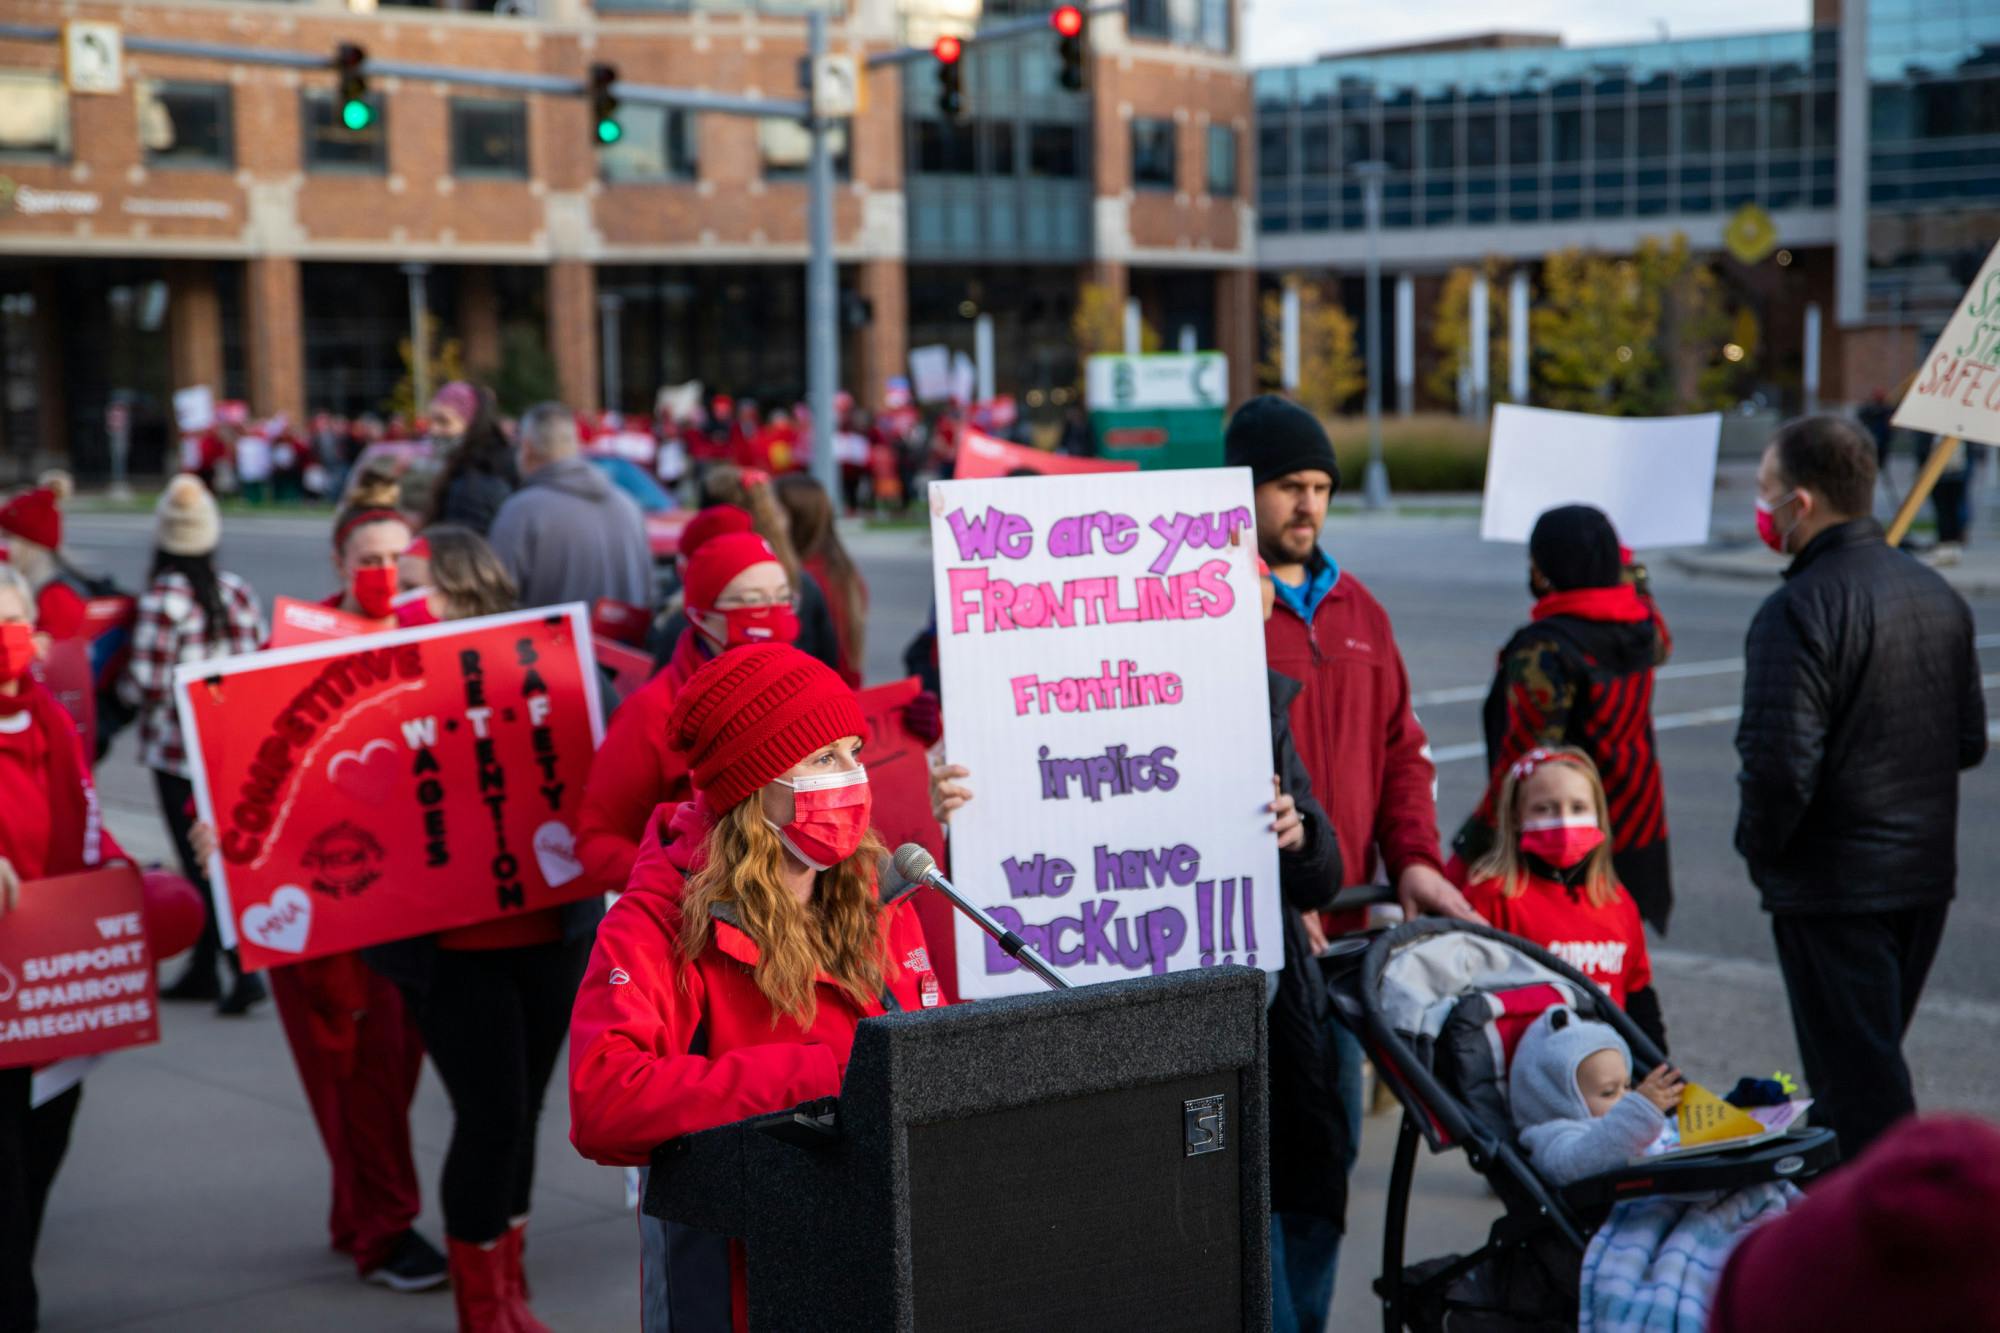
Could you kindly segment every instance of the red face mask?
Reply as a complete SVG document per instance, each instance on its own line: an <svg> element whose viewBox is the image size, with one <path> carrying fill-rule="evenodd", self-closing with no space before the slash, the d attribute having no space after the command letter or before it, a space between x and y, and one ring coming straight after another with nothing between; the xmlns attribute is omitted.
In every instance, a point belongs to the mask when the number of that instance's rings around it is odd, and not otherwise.
<svg viewBox="0 0 2000 1333"><path fill-rule="evenodd" d="M36 656L32 625L24 622L11 622L0 625L0 683L8 683L18 680L27 673Z"/></svg>
<svg viewBox="0 0 2000 1333"><path fill-rule="evenodd" d="M789 604L721 609L703 614L723 616L726 636L720 646L722 650L757 644L793 644L798 636L799 624L796 614Z"/></svg>
<svg viewBox="0 0 2000 1333"><path fill-rule="evenodd" d="M439 618L432 610L427 592L422 595L416 595L394 607L394 614L399 627L415 627L441 623Z"/></svg>
<svg viewBox="0 0 2000 1333"><path fill-rule="evenodd" d="M1774 551L1783 555L1789 532L1780 532L1776 520L1776 510L1792 502L1796 495L1772 505L1759 498L1756 502L1756 529L1761 542Z"/></svg>
<svg viewBox="0 0 2000 1333"><path fill-rule="evenodd" d="M399 590L399 577L395 566L366 566L354 574L351 588L352 594L363 615L372 619L386 618L392 613L394 600Z"/></svg>
<svg viewBox="0 0 2000 1333"><path fill-rule="evenodd" d="M1533 821L1523 825L1520 837L1520 848L1560 869L1568 870L1580 863L1603 843L1605 835L1592 816L1577 816Z"/></svg>
<svg viewBox="0 0 2000 1333"><path fill-rule="evenodd" d="M789 850L815 870L823 871L847 858L858 849L867 831L872 811L872 794L865 769L857 768L848 772L790 780L776 779L794 792L795 809L792 821L783 825L772 824Z"/></svg>

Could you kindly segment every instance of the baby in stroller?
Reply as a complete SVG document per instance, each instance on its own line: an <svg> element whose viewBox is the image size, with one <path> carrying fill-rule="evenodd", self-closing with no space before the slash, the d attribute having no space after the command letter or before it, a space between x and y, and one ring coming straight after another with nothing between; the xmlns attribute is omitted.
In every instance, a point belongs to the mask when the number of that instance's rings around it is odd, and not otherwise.
<svg viewBox="0 0 2000 1333"><path fill-rule="evenodd" d="M1546 1009L1521 1037L1508 1078L1512 1114L1531 1166L1550 1183L1562 1186L1624 1168L1659 1139L1682 1099L1685 1084L1679 1072L1663 1062L1632 1088L1630 1048L1610 1025L1584 1020L1565 1004ZM1785 1211L1801 1194L1791 1183L1777 1180L1726 1190L1631 1199L1616 1204L1585 1250L1580 1283L1579 1332L1678 1329L1698 1333L1705 1325L1714 1285L1732 1248L1751 1228Z"/></svg>
<svg viewBox="0 0 2000 1333"><path fill-rule="evenodd" d="M1658 1139L1667 1126L1666 1115L1678 1109L1684 1090L1684 1078L1672 1066L1662 1063L1633 1088L1630 1049L1618 1032L1607 1024L1583 1020L1566 1004L1547 1008L1520 1039L1509 1075L1509 1098L1513 1117L1532 1165L1547 1180L1560 1186L1625 1166Z"/></svg>

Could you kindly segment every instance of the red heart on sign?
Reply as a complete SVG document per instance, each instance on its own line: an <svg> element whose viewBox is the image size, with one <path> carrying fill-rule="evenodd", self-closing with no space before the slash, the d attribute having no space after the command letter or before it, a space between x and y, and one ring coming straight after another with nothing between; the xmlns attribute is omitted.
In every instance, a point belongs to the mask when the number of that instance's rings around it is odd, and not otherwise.
<svg viewBox="0 0 2000 1333"><path fill-rule="evenodd" d="M379 738L368 742L358 750L342 750L331 757L326 766L326 777L338 790L365 804L382 804L393 796L398 775L395 748L392 742Z"/></svg>

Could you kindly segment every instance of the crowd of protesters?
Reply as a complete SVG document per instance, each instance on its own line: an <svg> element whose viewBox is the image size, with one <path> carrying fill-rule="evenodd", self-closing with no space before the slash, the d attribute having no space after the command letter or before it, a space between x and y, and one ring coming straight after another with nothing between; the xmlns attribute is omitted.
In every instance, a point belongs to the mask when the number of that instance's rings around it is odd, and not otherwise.
<svg viewBox="0 0 2000 1333"><path fill-rule="evenodd" d="M270 970L269 984L332 1175L329 1240L363 1279L410 1292L451 1284L462 1331L537 1333L524 1261L539 1116L566 1036L572 1142L596 1162L641 1167L662 1140L836 1093L860 1019L944 1001L911 904L882 896L861 714L871 598L836 519L861 507L908 503L921 473L948 474L956 417L923 429L906 403L871 417L843 402L835 494L808 475L811 436L794 411L717 398L633 424L544 403L507 422L488 390L453 381L428 405L422 493L391 429L317 419L302 436L218 414L157 502L149 583L138 599L131 662L111 692L65 679L62 652L85 592L61 555L61 485L38 487L0 508L11 560L0 587L0 912L34 879L124 857L98 821L89 772L104 735L132 716L182 873L149 893L147 926L159 955L193 947L170 997L244 1014L267 994L193 911L216 836L199 818L170 685L177 666L262 647L267 627L251 584L225 567L217 485L335 496L325 605L386 626L428 624L566 602L625 605L651 620L655 674L611 709L580 812L575 853L597 894L564 907ZM1448 850L1440 841L1434 767L1390 614L1322 538L1341 470L1321 422L1288 400L1263 396L1239 407L1226 429L1225 462L1250 472L1264 597L1273 777L1260 795L1279 854L1288 933L1271 1006L1273 1326L1316 1330L1329 1308L1362 1118L1362 1048L1331 1014L1313 957L1372 917L1332 908L1340 890L1379 883L1402 913L1479 921L1594 958L1592 978L1664 1049L1666 1030L1645 932L1665 933L1673 904L1663 787L1651 722L1653 674L1673 643L1646 576L1600 511L1575 505L1544 514L1528 547L1532 618L1502 648L1484 715L1489 783ZM1868 512L1875 479L1871 446L1850 424L1818 417L1780 431L1760 472L1759 528L1794 565L1749 631L1739 846L1772 919L1808 1081L1852 1157L1915 1107L1900 1047L1952 899L1958 772L1984 757L1986 721L1969 611L1934 573L1889 551ZM26 1070L0 1073L0 1328L34 1328L33 1243L78 1096L31 1100ZM639 1247L645 1327L680 1328L695 1310L741 1316L743 1253L645 1219ZM427 1051L454 1111L442 1182L444 1249L422 1236L408 1113ZM604 454L644 468L693 508L663 584L640 506L595 459ZM932 772L932 809L946 826L982 776L945 764ZM935 654L919 642L908 657L931 670L909 725L937 739Z"/></svg>

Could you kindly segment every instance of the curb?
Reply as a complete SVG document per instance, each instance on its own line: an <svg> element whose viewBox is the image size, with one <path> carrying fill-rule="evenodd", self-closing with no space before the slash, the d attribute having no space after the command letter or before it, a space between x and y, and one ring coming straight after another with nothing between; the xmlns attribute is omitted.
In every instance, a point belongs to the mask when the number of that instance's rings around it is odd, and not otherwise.
<svg viewBox="0 0 2000 1333"><path fill-rule="evenodd" d="M1669 552L1667 562L1681 572L1697 576L1769 584L1776 583L1782 568L1733 551L1709 552ZM1954 590L1967 597L2000 596L2000 570L1966 569L1963 565L1937 571Z"/></svg>

